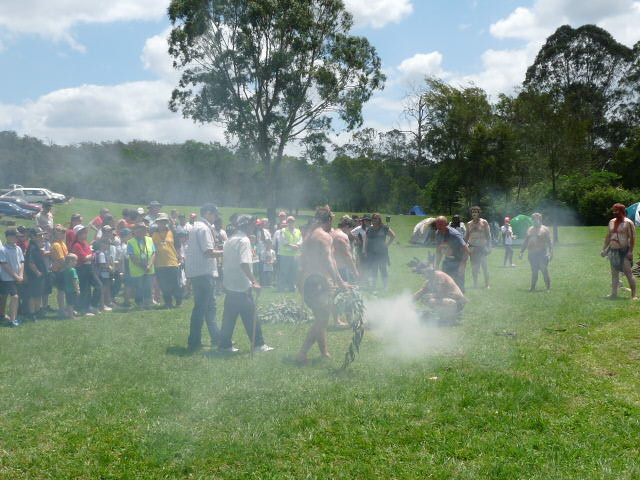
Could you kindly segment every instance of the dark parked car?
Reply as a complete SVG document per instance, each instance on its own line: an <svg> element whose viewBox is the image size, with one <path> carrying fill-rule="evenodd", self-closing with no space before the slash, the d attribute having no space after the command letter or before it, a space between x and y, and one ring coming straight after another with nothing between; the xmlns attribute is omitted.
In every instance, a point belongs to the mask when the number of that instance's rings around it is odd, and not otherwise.
<svg viewBox="0 0 640 480"><path fill-rule="evenodd" d="M42 205L30 203L23 200L23 199L15 197L0 197L0 202L7 203L13 203L22 208L33 211L37 213L42 210Z"/></svg>
<svg viewBox="0 0 640 480"><path fill-rule="evenodd" d="M13 203L0 202L0 215L13 217L17 218L28 219L32 219L36 212L22 208Z"/></svg>

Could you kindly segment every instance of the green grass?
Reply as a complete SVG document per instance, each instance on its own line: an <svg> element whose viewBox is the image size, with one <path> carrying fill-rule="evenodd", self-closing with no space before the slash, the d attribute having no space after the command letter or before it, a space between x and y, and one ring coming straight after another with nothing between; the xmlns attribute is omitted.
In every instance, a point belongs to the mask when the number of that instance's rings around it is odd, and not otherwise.
<svg viewBox="0 0 640 480"><path fill-rule="evenodd" d="M608 265L597 255L605 231L601 228L563 228L551 269L553 289L550 293L527 294L529 266L503 270L501 249L495 249L490 258L492 290L470 290L463 326L446 331L457 339L454 345L435 349L431 354L403 361L385 354L385 342L367 334L361 353L346 373L337 371L351 336L347 330L329 332L333 361L300 369L286 361L300 346L307 326L266 325L265 338L277 350L251 359L244 330L238 325L235 338L242 353L229 359L207 353L185 354L190 302L180 310L106 314L67 321L42 321L15 329L0 329L0 478L60 479L211 478L297 479L301 478L640 479L640 333L638 325L640 306L627 300L609 301L602 298L608 291ZM400 244L391 247L390 295L417 289L421 281L403 265L414 255L426 256L425 250L406 246L415 218L393 217L391 225L399 232ZM91 219L101 203L77 200L57 211L65 221L73 210ZM259 302L270 303L276 296L268 291ZM506 331L516 336L495 335Z"/></svg>

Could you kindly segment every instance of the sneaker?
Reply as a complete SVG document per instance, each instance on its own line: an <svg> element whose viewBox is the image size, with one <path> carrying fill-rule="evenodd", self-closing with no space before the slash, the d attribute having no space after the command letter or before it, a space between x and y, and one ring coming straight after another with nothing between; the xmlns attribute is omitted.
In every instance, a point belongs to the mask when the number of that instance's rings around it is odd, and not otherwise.
<svg viewBox="0 0 640 480"><path fill-rule="evenodd" d="M268 352L274 350L274 348L269 346L265 344L263 344L263 345L255 347L253 350L253 352L257 353L262 352Z"/></svg>
<svg viewBox="0 0 640 480"><path fill-rule="evenodd" d="M20 326L20 323L16 320L14 321L9 321L8 323L8 327L16 327Z"/></svg>
<svg viewBox="0 0 640 480"><path fill-rule="evenodd" d="M95 313L94 313L90 311L89 311L85 313L84 316L91 317L95 316Z"/></svg>
<svg viewBox="0 0 640 480"><path fill-rule="evenodd" d="M100 312L99 310L93 307L92 307L89 309L89 313L91 313L95 315L99 314Z"/></svg>
<svg viewBox="0 0 640 480"><path fill-rule="evenodd" d="M235 347L231 346L232 347L224 347L226 348L219 347L218 350L219 352L224 353L235 353L239 351L239 349Z"/></svg>
<svg viewBox="0 0 640 480"><path fill-rule="evenodd" d="M102 306L102 311L109 312L113 310L112 308L108 306L104 306L103 308Z"/></svg>

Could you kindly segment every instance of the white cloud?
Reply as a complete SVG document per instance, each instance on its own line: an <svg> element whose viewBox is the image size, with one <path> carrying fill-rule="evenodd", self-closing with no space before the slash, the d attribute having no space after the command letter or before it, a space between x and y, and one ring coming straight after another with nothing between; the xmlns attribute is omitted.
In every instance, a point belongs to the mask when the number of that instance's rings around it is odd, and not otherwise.
<svg viewBox="0 0 640 480"><path fill-rule="evenodd" d="M537 0L531 8L519 7L506 17L491 25L490 31L493 36L499 39L516 39L525 41L525 45L521 49L501 50L492 49L484 52L482 56L483 70L479 73L455 78L454 81L461 83L472 82L493 94L500 92L509 92L524 80L527 67L532 64L538 51L545 41L559 26L567 24L577 27L587 23L595 24L609 31L617 41L631 46L640 39L640 1L624 0L591 0L587 2L580 0Z"/></svg>
<svg viewBox="0 0 640 480"><path fill-rule="evenodd" d="M168 53L167 39L170 27L159 34L147 39L140 56L144 68L157 75L159 80L131 82L114 85L84 85L54 91L21 105L0 104L0 130L13 130L19 133L53 141L60 144L70 144L88 141L127 141L135 139L164 142L181 142L191 139L203 141L225 141L223 128L215 125L200 125L182 117L180 113L173 113L168 108L169 100L180 74L173 70L171 58Z"/></svg>
<svg viewBox="0 0 640 480"><path fill-rule="evenodd" d="M447 77L449 74L443 70L442 65L443 57L440 52L435 51L428 53L419 53L402 61L397 68L401 75L403 80L409 82L422 81L427 76L435 76L443 78Z"/></svg>
<svg viewBox="0 0 640 480"><path fill-rule="evenodd" d="M73 35L70 30L78 24L107 23L122 21L149 20L158 20L166 15L170 0L2 0L0 4L0 26L9 33L42 35L47 38L68 43L74 49L84 52L85 48ZM357 26L370 26L374 28L380 28L390 23L398 23L413 12L412 0L345 0L346 7L354 16Z"/></svg>
<svg viewBox="0 0 640 480"><path fill-rule="evenodd" d="M640 13L640 2L629 0L537 0L531 8L518 7L507 17L491 25L490 32L497 38L512 38L530 41L542 41L560 26L566 24L576 27L589 23L605 27L619 41L631 44L640 39L640 31L637 20ZM629 42L629 30L635 31L634 39Z"/></svg>
<svg viewBox="0 0 640 480"><path fill-rule="evenodd" d="M172 65L172 58L168 52L168 38L171 31L171 27L169 27L159 34L146 39L140 59L145 69L154 73L161 78L176 82L179 77L179 72L174 69Z"/></svg>
<svg viewBox="0 0 640 480"><path fill-rule="evenodd" d="M609 16L598 24L611 33L616 40L628 46L634 45L640 38L640 2L635 2L629 10L618 15Z"/></svg>
<svg viewBox="0 0 640 480"><path fill-rule="evenodd" d="M88 141L131 140L135 139L166 142L180 142L190 139L205 141L224 141L223 129L213 125L197 125L178 114L170 112L167 107L173 84L159 79L159 81L133 82L110 86L87 85L55 91L22 105L0 105L0 128L51 140L62 145Z"/></svg>
<svg viewBox="0 0 640 480"><path fill-rule="evenodd" d="M381 28L390 23L398 23L413 12L413 6L411 0L344 0L346 8L353 14L356 26L369 26L375 28Z"/></svg>
<svg viewBox="0 0 640 480"><path fill-rule="evenodd" d="M38 34L59 41L66 41L72 48L83 51L84 47L76 40L70 32L71 27L79 24L100 23L107 23L119 21L144 20L152 20L162 18L166 13L170 0L66 0L62 1L44 0L5 0L0 3L0 26L9 32L16 33Z"/></svg>
<svg viewBox="0 0 640 480"><path fill-rule="evenodd" d="M508 50L488 50L483 53L481 58L483 67L482 71L478 73L462 76L458 76L451 79L451 83L465 86L469 84L472 84L485 90L488 94L493 95L500 93L512 93L513 89L523 81L525 76L526 70L533 61L537 52L537 49L532 42L530 47L522 49Z"/></svg>

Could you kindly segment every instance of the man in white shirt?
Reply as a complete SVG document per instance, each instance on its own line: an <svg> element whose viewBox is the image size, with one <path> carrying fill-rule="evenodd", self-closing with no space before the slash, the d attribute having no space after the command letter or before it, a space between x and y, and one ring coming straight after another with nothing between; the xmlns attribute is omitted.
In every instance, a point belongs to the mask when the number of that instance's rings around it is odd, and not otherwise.
<svg viewBox="0 0 640 480"><path fill-rule="evenodd" d="M202 206L200 210L200 217L197 217L188 233L189 237L185 260L185 275L190 279L194 298L194 305L191 316L190 325L190 332L188 340L188 348L194 350L202 347L201 338L202 324L206 322L213 347L218 344L219 330L215 322L216 318L216 304L214 292L214 275L217 270L216 257L221 255L222 251L216 250L212 230L212 225L219 216L219 211L215 205L209 203Z"/></svg>
<svg viewBox="0 0 640 480"><path fill-rule="evenodd" d="M513 232L512 228L510 224L510 217L505 217L503 226L501 228L501 234L505 250L503 265L505 267L513 267L517 266L513 263L513 241L516 237Z"/></svg>
<svg viewBox="0 0 640 480"><path fill-rule="evenodd" d="M52 210L53 204L49 202L44 202L42 209L35 217L35 221L37 226L41 227L45 232L51 233L53 230L53 214Z"/></svg>
<svg viewBox="0 0 640 480"><path fill-rule="evenodd" d="M368 215L364 215L362 219L361 224L352 230L351 233L356 239L356 261L360 276L360 283L367 285L367 276L366 259L365 255L367 238L366 231L371 226L371 217Z"/></svg>
<svg viewBox="0 0 640 480"><path fill-rule="evenodd" d="M249 236L255 233L256 223L255 219L248 215L241 215L236 218L235 223L236 230L224 245L224 252L225 270L223 278L223 283L226 293L224 304L223 319L219 345L219 351L233 353L239 350L232 345L232 338L237 318L240 314L253 351L266 352L274 349L265 344L260 324L257 321L255 305L251 289L259 289L260 285L252 272L253 255Z"/></svg>

